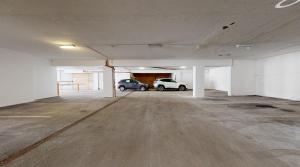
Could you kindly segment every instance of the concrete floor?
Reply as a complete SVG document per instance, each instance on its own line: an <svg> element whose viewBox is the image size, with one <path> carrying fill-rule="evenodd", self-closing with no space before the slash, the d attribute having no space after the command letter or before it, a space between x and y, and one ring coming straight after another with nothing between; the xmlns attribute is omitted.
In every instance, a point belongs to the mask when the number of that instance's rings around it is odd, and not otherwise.
<svg viewBox="0 0 300 167"><path fill-rule="evenodd" d="M51 98L45 99L30 103L23 104L15 106L0 108L0 160L7 158L10 155L43 139L53 133L92 113L102 107L118 99L102 98L100 93L94 92L90 92L88 93L77 93ZM118 97L122 97L129 92L124 93L117 93Z"/></svg>
<svg viewBox="0 0 300 167"><path fill-rule="evenodd" d="M300 166L300 102L253 96L241 97L228 97L222 92L208 91L205 99L192 99L190 91L184 92L160 92L153 91L149 92L136 92L124 98L67 130L6 165L10 167L24 166L39 167L37 166L62 167L100 166L107 167L181 167L185 166L192 167L200 166L213 167L293 167ZM12 118L10 131L13 135L21 126L13 126L16 118ZM28 128L18 135L23 136L25 132L31 132L32 129ZM60 103L62 115L64 106L69 103ZM0 138L1 142L9 139L9 134L4 138ZM75 107L67 109L70 111L79 109ZM61 117L69 117L73 114L66 114ZM102 103L103 99L98 99L96 103ZM35 121L30 125L35 126ZM90 106L85 103L85 107Z"/></svg>

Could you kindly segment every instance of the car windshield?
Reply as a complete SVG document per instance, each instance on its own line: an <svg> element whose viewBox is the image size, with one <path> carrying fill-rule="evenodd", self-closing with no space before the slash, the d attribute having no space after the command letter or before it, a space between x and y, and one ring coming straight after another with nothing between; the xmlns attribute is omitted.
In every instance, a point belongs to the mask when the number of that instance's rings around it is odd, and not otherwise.
<svg viewBox="0 0 300 167"><path fill-rule="evenodd" d="M140 82L136 80L132 80L132 83L140 83Z"/></svg>

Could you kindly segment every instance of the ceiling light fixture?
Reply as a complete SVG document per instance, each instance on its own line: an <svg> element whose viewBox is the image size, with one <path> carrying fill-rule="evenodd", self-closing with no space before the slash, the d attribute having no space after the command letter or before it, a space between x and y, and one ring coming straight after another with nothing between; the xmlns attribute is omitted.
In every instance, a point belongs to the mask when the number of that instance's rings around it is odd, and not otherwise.
<svg viewBox="0 0 300 167"><path fill-rule="evenodd" d="M72 44L68 45L60 45L59 47L62 49L75 49L76 47L76 45Z"/></svg>
<svg viewBox="0 0 300 167"><path fill-rule="evenodd" d="M188 67L184 66L180 66L181 69L186 69Z"/></svg>
<svg viewBox="0 0 300 167"><path fill-rule="evenodd" d="M237 43L236 48L247 48L245 49L249 50L253 47L252 46L251 44L238 44Z"/></svg>
<svg viewBox="0 0 300 167"><path fill-rule="evenodd" d="M286 8L294 5L300 2L300 0L291 0L293 1L289 0L283 0L281 1L275 5L275 8L279 8L278 9L282 8ZM287 2L290 1L292 2Z"/></svg>
<svg viewBox="0 0 300 167"><path fill-rule="evenodd" d="M145 70L145 67L139 67L140 70Z"/></svg>

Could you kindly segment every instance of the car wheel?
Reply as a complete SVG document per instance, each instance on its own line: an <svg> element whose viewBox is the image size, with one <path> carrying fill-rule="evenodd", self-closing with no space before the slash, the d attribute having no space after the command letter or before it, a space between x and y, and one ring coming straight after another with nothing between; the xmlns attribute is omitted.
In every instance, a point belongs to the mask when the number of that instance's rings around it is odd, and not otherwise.
<svg viewBox="0 0 300 167"><path fill-rule="evenodd" d="M120 86L119 89L121 91L125 91L125 87L124 86Z"/></svg>
<svg viewBox="0 0 300 167"><path fill-rule="evenodd" d="M158 88L159 91L164 91L165 87L163 85L159 85Z"/></svg>
<svg viewBox="0 0 300 167"><path fill-rule="evenodd" d="M140 89L142 91L146 91L146 87L145 86L141 86Z"/></svg>
<svg viewBox="0 0 300 167"><path fill-rule="evenodd" d="M183 85L182 85L180 86L179 87L179 91L185 91L186 89L187 88Z"/></svg>

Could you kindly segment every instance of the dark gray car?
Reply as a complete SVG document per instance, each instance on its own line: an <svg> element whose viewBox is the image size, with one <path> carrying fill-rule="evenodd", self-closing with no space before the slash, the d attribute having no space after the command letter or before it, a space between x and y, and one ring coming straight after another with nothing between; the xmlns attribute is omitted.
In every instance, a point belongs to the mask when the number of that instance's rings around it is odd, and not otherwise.
<svg viewBox="0 0 300 167"><path fill-rule="evenodd" d="M119 83L118 87L120 91L125 91L127 89L139 90L144 91L148 90L149 88L148 84L145 84L133 79L125 79L118 82L118 85Z"/></svg>

